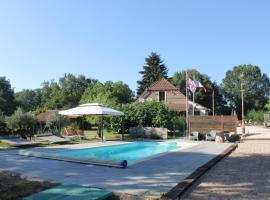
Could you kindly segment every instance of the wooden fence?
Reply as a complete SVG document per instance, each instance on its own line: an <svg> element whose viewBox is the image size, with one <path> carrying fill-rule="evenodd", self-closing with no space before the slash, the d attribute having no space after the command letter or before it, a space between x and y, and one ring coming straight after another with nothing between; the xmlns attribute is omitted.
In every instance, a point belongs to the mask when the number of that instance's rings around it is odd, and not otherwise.
<svg viewBox="0 0 270 200"><path fill-rule="evenodd" d="M190 116L189 119L189 130L190 132L197 131L200 133L205 134L211 131L211 130L222 131L236 132L237 127L238 123L238 120L236 116Z"/></svg>

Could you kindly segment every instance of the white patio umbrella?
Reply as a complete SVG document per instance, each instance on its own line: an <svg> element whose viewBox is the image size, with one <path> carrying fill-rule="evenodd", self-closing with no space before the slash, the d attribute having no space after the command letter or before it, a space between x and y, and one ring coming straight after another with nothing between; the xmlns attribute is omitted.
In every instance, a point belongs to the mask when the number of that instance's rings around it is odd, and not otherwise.
<svg viewBox="0 0 270 200"><path fill-rule="evenodd" d="M95 103L87 103L89 104L84 104L80 105L77 107L66 110L60 111L59 114L61 115L77 117L90 116L88 115L99 116L101 117L101 138L103 143L103 117L110 116L120 116L124 115L124 113L105 106L101 104Z"/></svg>

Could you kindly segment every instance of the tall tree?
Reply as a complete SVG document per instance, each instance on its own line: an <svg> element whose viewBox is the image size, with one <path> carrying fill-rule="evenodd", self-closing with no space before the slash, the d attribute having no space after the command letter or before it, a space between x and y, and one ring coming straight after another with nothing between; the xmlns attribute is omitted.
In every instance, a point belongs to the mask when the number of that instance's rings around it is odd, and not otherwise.
<svg viewBox="0 0 270 200"><path fill-rule="evenodd" d="M20 106L25 112L33 111L38 108L41 104L41 99L38 90L35 90L25 89L21 91L16 93L15 94L16 101L19 107Z"/></svg>
<svg viewBox="0 0 270 200"><path fill-rule="evenodd" d="M268 101L265 107L268 111L269 113L270 111L270 99L268 99Z"/></svg>
<svg viewBox="0 0 270 200"><path fill-rule="evenodd" d="M270 92L270 83L269 79L266 74L262 73L258 66L250 65L238 65L240 66L235 66L232 70L228 70L225 77L222 82L222 90L231 107L236 110L236 112L240 117L241 113L241 81L244 86L244 97L245 113L252 109L256 110L260 110L264 109L267 102L269 98Z"/></svg>
<svg viewBox="0 0 270 200"><path fill-rule="evenodd" d="M103 84L101 83L97 83L94 85L87 88L84 93L81 100L81 103L102 103L108 106L112 106L114 107L118 105L123 104L129 103L131 102L133 98L133 94L132 90L128 87L128 85L120 81L114 83L110 81L108 81Z"/></svg>
<svg viewBox="0 0 270 200"><path fill-rule="evenodd" d="M163 61L157 53L153 52L146 58L145 59L145 63L143 66L143 70L139 72L142 76L142 80L137 81L138 87L137 91L137 95L139 95L154 82L157 81L163 77L168 79L167 72L168 74L168 70L166 66Z"/></svg>
<svg viewBox="0 0 270 200"><path fill-rule="evenodd" d="M186 71L189 77L193 79L193 77L201 82L202 85L206 88L206 92L205 92L200 88L197 89L195 95L195 102L196 102L210 109L212 109L212 95L214 90L215 108L215 113L218 114L228 114L228 109L226 105L226 103L220 91L220 87L218 86L216 82L212 82L209 76L205 74L202 74L195 69L188 69L190 70L185 70L177 72L173 75L172 80L173 83L181 92L182 93L186 95ZM189 92L189 96L191 99L191 92Z"/></svg>
<svg viewBox="0 0 270 200"><path fill-rule="evenodd" d="M96 83L97 81L93 79L86 78L85 76L81 75L77 77L72 74L64 74L64 76L60 78L59 77L59 82L53 81L55 80L43 82L43 86L40 91L41 95L42 107L46 109L54 109L69 108L78 105L81 98L84 92L87 87Z"/></svg>
<svg viewBox="0 0 270 200"><path fill-rule="evenodd" d="M0 113L3 113L4 115L8 115L12 114L15 110L16 108L16 104L15 100L14 91L11 87L11 85L9 81L4 77L0 77Z"/></svg>

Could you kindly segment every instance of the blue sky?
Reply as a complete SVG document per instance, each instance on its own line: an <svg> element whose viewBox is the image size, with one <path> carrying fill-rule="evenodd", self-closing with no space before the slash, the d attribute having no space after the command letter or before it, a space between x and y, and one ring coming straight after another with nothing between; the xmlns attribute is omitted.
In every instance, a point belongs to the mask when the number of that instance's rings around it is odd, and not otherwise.
<svg viewBox="0 0 270 200"><path fill-rule="evenodd" d="M0 0L0 76L6 76L16 91L26 88L38 88L44 80L57 79L65 73L81 74L104 81L109 80L117 81L121 80L129 85L134 91L137 86L136 82L140 77L139 73L144 63L144 58L153 51L159 53L169 68L169 75L187 68L195 68L220 83L226 71L236 65L243 64L255 64L261 67L262 71L269 76L270 72L270 25L270 1L256 0L225 0L221 1L211 0L95 0L23 0Z"/></svg>

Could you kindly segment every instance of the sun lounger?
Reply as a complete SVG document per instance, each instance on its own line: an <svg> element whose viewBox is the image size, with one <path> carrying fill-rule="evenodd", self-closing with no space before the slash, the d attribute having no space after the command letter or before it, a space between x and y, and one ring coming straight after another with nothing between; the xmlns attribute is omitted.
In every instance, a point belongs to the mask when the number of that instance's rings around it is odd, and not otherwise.
<svg viewBox="0 0 270 200"><path fill-rule="evenodd" d="M83 130L79 129L77 130L77 134L73 133L72 129L68 127L66 127L65 126L64 131L66 135L66 137L67 137L72 139L80 137L78 138L84 138L86 137Z"/></svg>
<svg viewBox="0 0 270 200"><path fill-rule="evenodd" d="M216 137L216 131L213 130L211 131L207 134L206 135L206 141L215 141Z"/></svg>
<svg viewBox="0 0 270 200"><path fill-rule="evenodd" d="M13 146L18 147L33 146L39 145L40 143L27 140L20 137L11 137L7 138L4 138L0 139L1 142L7 143Z"/></svg>
<svg viewBox="0 0 270 200"><path fill-rule="evenodd" d="M199 140L199 132L191 132L189 138L191 140Z"/></svg>
<svg viewBox="0 0 270 200"><path fill-rule="evenodd" d="M59 137L52 134L44 134L40 135L35 135L35 137L39 138L39 139L48 141L52 144L61 143L65 143L70 141L70 139L66 138Z"/></svg>

